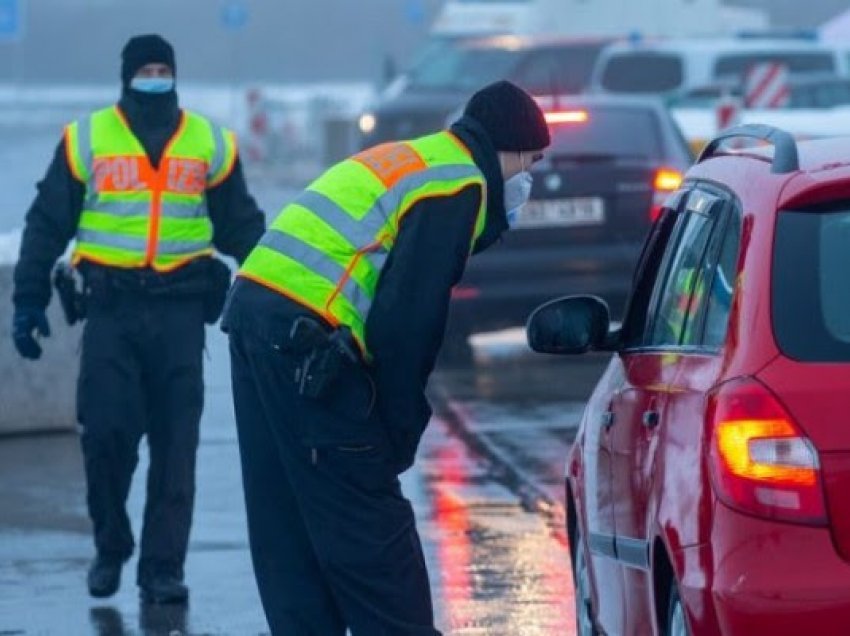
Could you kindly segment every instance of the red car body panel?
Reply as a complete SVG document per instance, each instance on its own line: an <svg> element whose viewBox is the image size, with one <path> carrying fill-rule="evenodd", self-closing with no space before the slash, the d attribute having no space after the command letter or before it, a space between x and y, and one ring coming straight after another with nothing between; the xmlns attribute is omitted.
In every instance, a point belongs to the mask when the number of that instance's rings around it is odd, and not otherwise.
<svg viewBox="0 0 850 636"><path fill-rule="evenodd" d="M845 142L820 141L800 145L802 172L773 174L769 160L750 156L720 156L694 166L687 179L721 186L736 195L743 215L737 278L725 343L717 354L626 351L616 354L587 405L580 430L567 462L567 478L576 517L588 553L597 624L607 635L637 636L661 633L657 613L656 562L669 561L683 601L692 636L749 635L850 634L850 364L815 364L796 362L782 355L772 328L772 269L777 210L822 201L850 198L850 163L829 159L846 153ZM708 393L719 385L736 378L756 378L774 394L818 451L829 519L828 528L761 519L728 507L714 494L708 463L709 437L705 420ZM612 550L599 536L611 536Z"/></svg>

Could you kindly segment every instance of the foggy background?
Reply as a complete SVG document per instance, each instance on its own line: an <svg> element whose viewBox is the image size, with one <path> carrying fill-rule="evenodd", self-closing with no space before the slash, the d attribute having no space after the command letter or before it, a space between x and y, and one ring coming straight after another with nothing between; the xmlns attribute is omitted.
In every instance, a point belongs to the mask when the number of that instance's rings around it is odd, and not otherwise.
<svg viewBox="0 0 850 636"><path fill-rule="evenodd" d="M19 231L39 177L43 174L65 123L114 102L119 93L120 50L131 35L154 32L164 35L176 48L177 86L181 104L235 129L240 134L240 150L253 183L270 183L267 208L280 208L282 187L301 187L325 166L350 154L360 141L356 118L372 105L391 72L405 69L424 46L444 0L0 0L0 173L4 204L0 210L0 263L15 259L17 239L5 240L2 233ZM809 0L801 11L800 0L724 0L725 4L767 10L774 29L813 29L848 8L848 0ZM20 36L4 39L4 10L16 4L22 8ZM261 138L250 132L258 108L267 122L267 134ZM567 15L571 7L590 6L595 0L562 0ZM257 88L263 95L259 107L251 106L250 95Z"/></svg>
<svg viewBox="0 0 850 636"><path fill-rule="evenodd" d="M178 80L213 82L263 82L380 81L387 55L403 66L423 43L432 20L442 4L441 0L239 0L247 10L243 27L232 31L223 26L226 0L24 0L26 18L25 37L16 42L0 42L0 82L41 83L91 83L118 82L119 52L129 35L156 31L171 41L177 50ZM726 0L726 4L767 9L776 28L813 28L848 7L847 0Z"/></svg>
<svg viewBox="0 0 850 636"><path fill-rule="evenodd" d="M18 42L0 43L0 81L43 82L118 82L120 48L133 33L159 32L176 47L178 80L205 81L264 81L277 83L337 80L379 80L385 55L407 59L421 43L442 1L438 0L242 0L238 3L206 0L25 0L26 20L25 37ZM235 30L225 28L224 12L234 4L245 6L244 26Z"/></svg>

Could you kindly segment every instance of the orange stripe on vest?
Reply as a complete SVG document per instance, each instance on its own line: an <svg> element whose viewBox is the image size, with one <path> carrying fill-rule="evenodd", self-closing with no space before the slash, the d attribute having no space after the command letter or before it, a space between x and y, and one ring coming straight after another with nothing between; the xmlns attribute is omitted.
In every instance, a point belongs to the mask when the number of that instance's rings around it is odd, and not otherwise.
<svg viewBox="0 0 850 636"><path fill-rule="evenodd" d="M415 150L405 143L385 143L355 155L352 159L360 163L374 173L387 189L391 188L406 176L426 169L427 165Z"/></svg>

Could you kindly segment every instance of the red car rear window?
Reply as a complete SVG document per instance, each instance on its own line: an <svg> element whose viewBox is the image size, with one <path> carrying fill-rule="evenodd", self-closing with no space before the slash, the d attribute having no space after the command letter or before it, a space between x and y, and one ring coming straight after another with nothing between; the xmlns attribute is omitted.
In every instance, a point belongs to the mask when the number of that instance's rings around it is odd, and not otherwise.
<svg viewBox="0 0 850 636"><path fill-rule="evenodd" d="M777 341L784 354L791 358L806 362L850 362L850 258L850 201L844 203L797 211L784 211L779 214L774 251L772 285L773 322Z"/></svg>

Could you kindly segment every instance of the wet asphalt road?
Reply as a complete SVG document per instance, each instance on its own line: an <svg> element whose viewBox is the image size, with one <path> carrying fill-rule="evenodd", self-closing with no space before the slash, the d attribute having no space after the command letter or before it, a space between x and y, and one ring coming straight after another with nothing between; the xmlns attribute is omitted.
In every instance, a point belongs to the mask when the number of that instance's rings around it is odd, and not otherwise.
<svg viewBox="0 0 850 636"><path fill-rule="evenodd" d="M431 576L439 627L450 635L562 635L574 633L573 596L563 524L562 487L563 462L580 415L581 402L605 361L566 362L517 353L499 344L474 370L443 370L434 377L432 393L437 413L421 446L418 465L403 476L404 486L416 509ZM23 635L125 636L246 635L267 633L252 575L248 552L235 432L229 392L226 341L212 329L208 333L207 400L198 465L198 495L186 578L193 592L187 609L140 606L134 581L134 560L125 568L122 588L114 598L99 602L86 596L84 572L92 553L77 435L0 439L0 636ZM144 452L128 504L137 529L142 512L145 458Z"/></svg>

